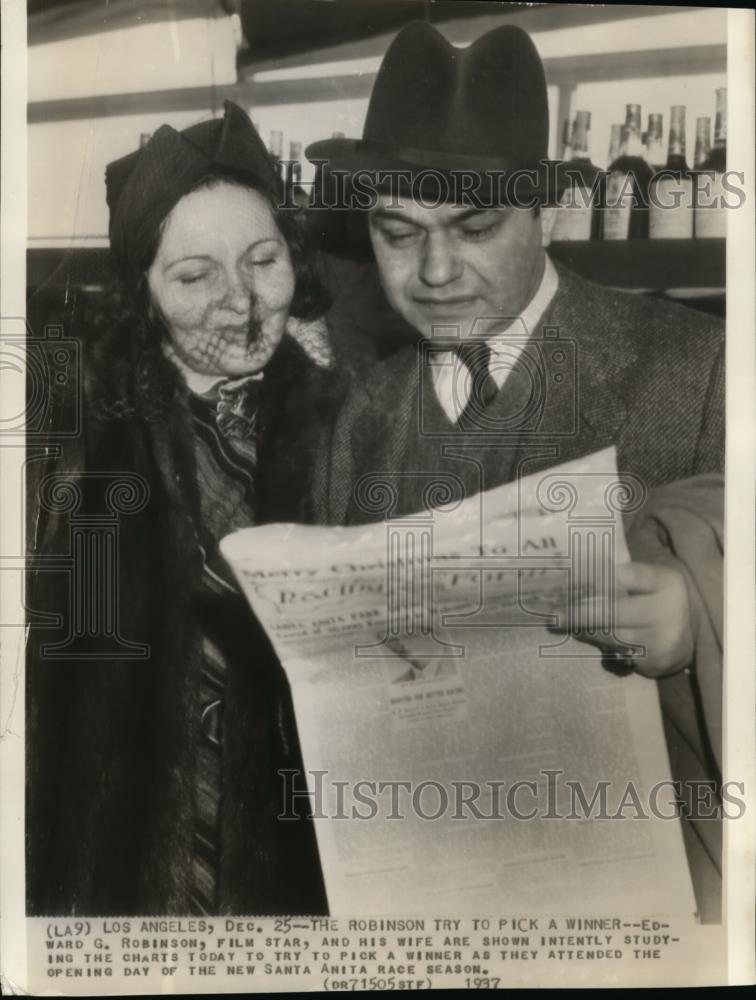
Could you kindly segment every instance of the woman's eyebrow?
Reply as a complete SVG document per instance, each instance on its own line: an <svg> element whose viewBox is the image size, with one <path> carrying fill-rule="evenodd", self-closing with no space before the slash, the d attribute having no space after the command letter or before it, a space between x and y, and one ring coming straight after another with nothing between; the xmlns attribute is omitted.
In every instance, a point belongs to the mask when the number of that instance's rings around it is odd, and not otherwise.
<svg viewBox="0 0 756 1000"><path fill-rule="evenodd" d="M279 237L275 236L268 236L254 241L248 245L244 252L246 253L258 246L267 243L273 243L279 246L281 241Z"/></svg>
<svg viewBox="0 0 756 1000"><path fill-rule="evenodd" d="M188 254L188 255L177 258L165 264L164 268L166 271L177 265L192 262L211 262L215 259L209 254ZM266 243L280 244L280 239L275 236L270 236L261 238L250 243L242 252L241 256L243 256L255 248Z"/></svg>
<svg viewBox="0 0 756 1000"><path fill-rule="evenodd" d="M212 259L209 255L192 254L177 258L165 264L165 269L166 271L179 264L196 261L201 262L209 261Z"/></svg>

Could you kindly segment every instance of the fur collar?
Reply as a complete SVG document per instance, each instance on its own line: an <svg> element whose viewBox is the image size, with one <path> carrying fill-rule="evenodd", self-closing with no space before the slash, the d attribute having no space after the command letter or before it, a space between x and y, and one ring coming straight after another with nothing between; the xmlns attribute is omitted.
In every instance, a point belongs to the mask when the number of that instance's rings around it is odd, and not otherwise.
<svg viewBox="0 0 756 1000"><path fill-rule="evenodd" d="M165 420L174 408L178 397L186 398L188 391L186 380L176 364L168 358L153 333L131 316L117 322L101 318L83 339L83 357L82 374L87 418L102 422L127 419L138 419L150 422ZM286 334L263 374L263 381L287 382L305 367L313 366L325 373L333 367L333 356L324 319L305 321L291 317L287 324ZM289 373L284 369L293 363L293 370Z"/></svg>

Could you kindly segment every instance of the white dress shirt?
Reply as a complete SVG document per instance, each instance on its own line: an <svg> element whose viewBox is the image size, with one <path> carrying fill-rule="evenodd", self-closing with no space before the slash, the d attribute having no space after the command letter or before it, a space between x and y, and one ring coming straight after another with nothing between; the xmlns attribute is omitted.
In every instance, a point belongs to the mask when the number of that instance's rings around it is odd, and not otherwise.
<svg viewBox="0 0 756 1000"><path fill-rule="evenodd" d="M521 314L503 330L492 333L485 339L491 350L490 374L500 390L529 339L537 328L558 289L558 275L549 257L545 254L545 266L540 284L535 294ZM453 351L432 355L432 376L437 397L450 421L456 423L469 400L472 382L468 368Z"/></svg>

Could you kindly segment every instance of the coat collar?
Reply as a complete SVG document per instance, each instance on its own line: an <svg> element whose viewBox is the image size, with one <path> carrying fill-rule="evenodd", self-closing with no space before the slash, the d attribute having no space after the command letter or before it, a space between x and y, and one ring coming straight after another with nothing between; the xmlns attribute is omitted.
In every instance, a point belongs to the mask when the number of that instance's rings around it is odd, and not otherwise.
<svg viewBox="0 0 756 1000"><path fill-rule="evenodd" d="M612 292L578 277L558 264L560 289L544 322L544 328L554 327L564 340L574 344L576 381L576 404L580 419L581 435L594 435L597 447L614 440L627 418L632 400L627 397L634 380L628 377L640 363L634 337L622 336L605 317L607 298Z"/></svg>

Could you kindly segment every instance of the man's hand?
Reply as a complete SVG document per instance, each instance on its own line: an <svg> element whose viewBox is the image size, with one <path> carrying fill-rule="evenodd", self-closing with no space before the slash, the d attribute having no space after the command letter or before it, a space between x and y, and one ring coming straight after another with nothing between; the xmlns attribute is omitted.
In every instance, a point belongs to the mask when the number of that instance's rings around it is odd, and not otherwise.
<svg viewBox="0 0 756 1000"><path fill-rule="evenodd" d="M575 602L571 624L563 615L554 631L571 633L579 640L593 644L610 654L616 652L623 653L633 660L637 672L647 677L654 678L674 673L689 665L694 658L695 644L692 617L685 580L682 572L671 565L633 562L616 567L617 592L612 613L605 600L592 598Z"/></svg>

